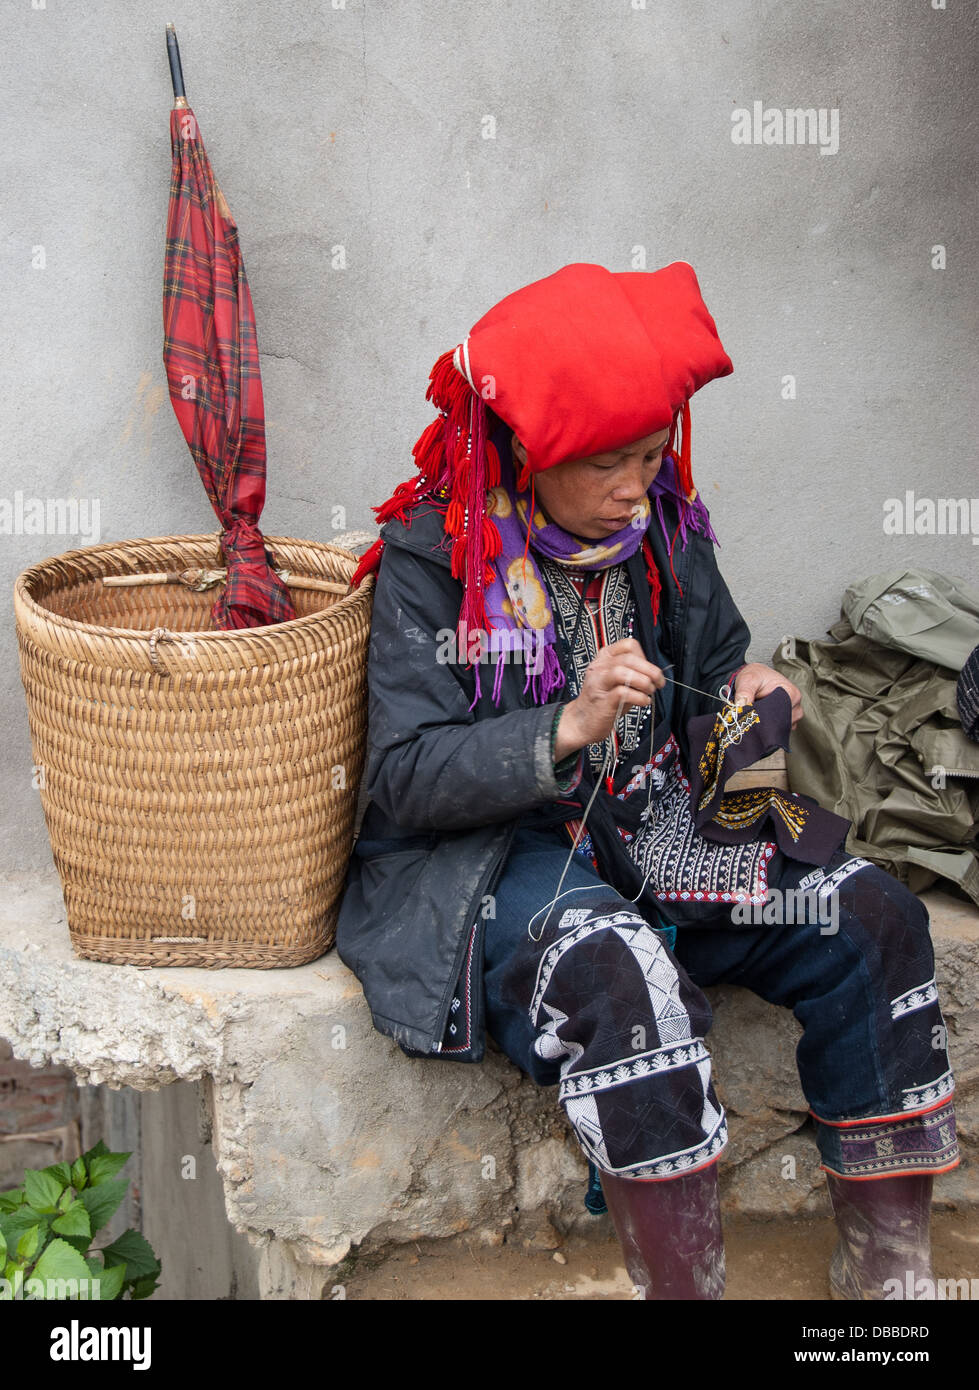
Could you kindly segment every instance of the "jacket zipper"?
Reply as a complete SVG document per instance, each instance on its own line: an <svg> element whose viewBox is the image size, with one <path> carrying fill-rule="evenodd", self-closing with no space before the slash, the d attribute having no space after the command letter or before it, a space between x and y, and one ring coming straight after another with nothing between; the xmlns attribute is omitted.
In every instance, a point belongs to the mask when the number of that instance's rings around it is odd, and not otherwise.
<svg viewBox="0 0 979 1390"><path fill-rule="evenodd" d="M475 926L482 898L491 886L495 887L498 874L502 871L503 865L516 831L517 822L516 817L510 825L498 856L492 861L480 879L475 895L476 912L470 921L468 913L450 978L451 982L443 1005L439 1010L434 1031L435 1040L430 1049L435 1054L440 1053L454 988L464 961L470 938Z"/></svg>

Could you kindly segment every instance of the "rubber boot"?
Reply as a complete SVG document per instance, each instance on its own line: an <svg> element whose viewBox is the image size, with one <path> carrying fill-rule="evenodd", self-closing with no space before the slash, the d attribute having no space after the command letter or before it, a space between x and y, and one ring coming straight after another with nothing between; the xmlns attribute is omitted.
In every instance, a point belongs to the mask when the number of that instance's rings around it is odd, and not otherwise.
<svg viewBox="0 0 979 1390"><path fill-rule="evenodd" d="M827 1179L840 1239L830 1262L831 1297L842 1300L882 1300L887 1296L905 1298L935 1298L935 1287L930 1254L930 1222L933 1174L910 1174L871 1180L848 1180L828 1172ZM897 1280L900 1292L892 1285L885 1289L885 1281ZM928 1281L918 1288L918 1280Z"/></svg>
<svg viewBox="0 0 979 1390"><path fill-rule="evenodd" d="M649 1180L617 1177L601 1172L601 1182L613 1224L624 1253L627 1271L643 1300L720 1300L725 1286L725 1266L716 1162L695 1172L671 1179Z"/></svg>

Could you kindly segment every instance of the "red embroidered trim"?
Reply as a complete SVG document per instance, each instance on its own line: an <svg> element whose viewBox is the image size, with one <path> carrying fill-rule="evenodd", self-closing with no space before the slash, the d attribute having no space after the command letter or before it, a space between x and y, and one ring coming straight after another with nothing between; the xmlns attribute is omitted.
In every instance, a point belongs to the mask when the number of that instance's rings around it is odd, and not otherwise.
<svg viewBox="0 0 979 1390"><path fill-rule="evenodd" d="M811 1108L808 1113L821 1123L834 1127L849 1127L894 1121L911 1118L925 1114L948 1103L954 1093L954 1087L946 1095L934 1103L920 1109L895 1113L883 1116L869 1116L858 1119L839 1121L830 1121L818 1116Z"/></svg>
<svg viewBox="0 0 979 1390"><path fill-rule="evenodd" d="M940 1168L922 1167L913 1169L907 1168L888 1173L854 1176L840 1173L836 1170L829 1168L826 1164L820 1163L819 1167L823 1171L831 1173L848 1182L854 1182L875 1181L902 1176L919 1176L925 1173L930 1174L939 1174L948 1172L960 1165L961 1158L957 1157L953 1162Z"/></svg>

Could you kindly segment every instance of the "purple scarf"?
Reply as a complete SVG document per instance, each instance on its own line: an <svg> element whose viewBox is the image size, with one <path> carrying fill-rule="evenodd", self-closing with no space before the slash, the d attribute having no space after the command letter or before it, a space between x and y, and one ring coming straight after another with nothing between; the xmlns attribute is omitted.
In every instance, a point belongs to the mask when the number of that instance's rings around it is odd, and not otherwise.
<svg viewBox="0 0 979 1390"><path fill-rule="evenodd" d="M556 634L548 593L533 557L535 552L573 570L596 571L624 562L641 547L654 503L663 533L670 545L662 508L662 497L669 494L679 505L681 547L686 547L688 526L718 544L699 494L691 505L679 489L674 456L665 453L658 475L650 487L641 513L620 530L601 540L583 540L548 522L538 507L534 514L529 547L525 558L530 488L517 492L509 428L503 425L495 430L487 444L499 455L500 483L486 490L486 515L494 521L501 537L501 552L490 561L495 576L485 593L488 651L497 655L492 698L495 705L500 704L504 666L511 660L524 662L527 672L524 691L530 690L535 704L548 703L566 682L556 654ZM480 698L479 657L474 662L476 692L470 710ZM481 640L478 647L469 646L463 633L463 649L486 658Z"/></svg>

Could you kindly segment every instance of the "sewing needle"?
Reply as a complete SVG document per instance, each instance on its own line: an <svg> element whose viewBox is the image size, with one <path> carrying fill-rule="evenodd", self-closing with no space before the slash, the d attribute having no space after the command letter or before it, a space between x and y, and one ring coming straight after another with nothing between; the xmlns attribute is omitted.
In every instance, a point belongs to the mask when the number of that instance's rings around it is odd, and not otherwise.
<svg viewBox="0 0 979 1390"><path fill-rule="evenodd" d="M709 698L714 699L734 709L738 708L735 702L728 697L723 697L686 684L671 677L665 677L668 681L684 688L690 689L696 693L704 694ZM672 668L676 664L671 662L667 666L659 668L664 672ZM730 686L725 686L724 689L730 690Z"/></svg>

